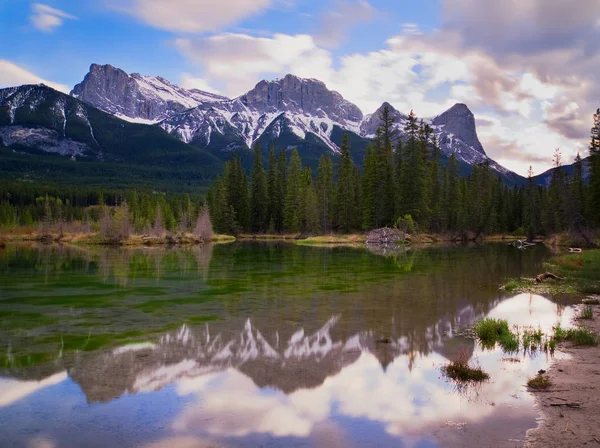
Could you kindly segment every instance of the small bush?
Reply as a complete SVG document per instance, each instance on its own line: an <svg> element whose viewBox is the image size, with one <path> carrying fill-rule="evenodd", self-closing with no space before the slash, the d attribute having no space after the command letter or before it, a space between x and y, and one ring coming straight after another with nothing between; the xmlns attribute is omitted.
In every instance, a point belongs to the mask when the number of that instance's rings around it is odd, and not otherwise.
<svg viewBox="0 0 600 448"><path fill-rule="evenodd" d="M100 238L104 244L110 244L119 245L129 238L131 231L131 220L129 210L127 203L125 201L118 207L110 208L104 205L104 207L100 221Z"/></svg>
<svg viewBox="0 0 600 448"><path fill-rule="evenodd" d="M411 214L407 214L402 217L398 218L393 227L405 233L413 234L416 230L416 226Z"/></svg>
<svg viewBox="0 0 600 448"><path fill-rule="evenodd" d="M210 242L214 235L213 228L208 207L204 207L200 213L196 222L194 232L194 236L201 238L205 242Z"/></svg>
<svg viewBox="0 0 600 448"><path fill-rule="evenodd" d="M539 390L544 390L549 388L552 384L548 376L539 375L535 376L537 377L529 378L527 382L527 386L532 389Z"/></svg>
<svg viewBox="0 0 600 448"><path fill-rule="evenodd" d="M579 313L577 317L578 319L582 319L589 320L593 319L593 310L591 306L587 305L582 308Z"/></svg>
<svg viewBox="0 0 600 448"><path fill-rule="evenodd" d="M594 297L590 297L590 298L583 299L582 303L588 305L598 305L600 304L600 300L599 299Z"/></svg>

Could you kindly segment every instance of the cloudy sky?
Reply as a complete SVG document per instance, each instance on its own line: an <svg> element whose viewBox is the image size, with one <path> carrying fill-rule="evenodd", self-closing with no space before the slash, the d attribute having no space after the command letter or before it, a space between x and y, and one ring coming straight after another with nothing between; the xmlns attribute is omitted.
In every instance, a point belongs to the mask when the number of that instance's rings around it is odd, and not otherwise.
<svg viewBox="0 0 600 448"><path fill-rule="evenodd" d="M537 174L550 167L553 150L560 146L565 163L570 163L578 150L585 156L592 114L600 105L600 2L596 0L393 0L217 0L50 0L40 3L21 0L0 1L0 87L40 81L66 92L83 78L91 63L109 63L130 72L161 76L181 85L237 96L252 88L259 79L280 77L288 73L320 79L370 114L385 100L403 112L412 109L420 116L435 116L457 102L465 102L477 116L478 133L487 153L501 164L523 175L531 164Z"/></svg>

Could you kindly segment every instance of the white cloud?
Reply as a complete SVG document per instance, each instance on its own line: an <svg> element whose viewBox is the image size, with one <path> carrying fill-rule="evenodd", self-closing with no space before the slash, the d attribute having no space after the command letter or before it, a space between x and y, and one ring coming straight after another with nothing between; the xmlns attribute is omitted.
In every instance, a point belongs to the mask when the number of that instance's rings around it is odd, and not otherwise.
<svg viewBox="0 0 600 448"><path fill-rule="evenodd" d="M16 86L24 84L38 84L42 83L62 92L68 94L70 90L69 86L48 81L30 72L7 60L0 59L0 88Z"/></svg>
<svg viewBox="0 0 600 448"><path fill-rule="evenodd" d="M61 372L39 381L22 381L5 378L0 379L0 407L8 406L16 402L41 389L55 385L67 379L67 372Z"/></svg>
<svg viewBox="0 0 600 448"><path fill-rule="evenodd" d="M213 93L220 94L219 90L214 87L203 78L195 77L192 74L183 72L181 75L181 79L180 84L184 89L196 89L204 91Z"/></svg>
<svg viewBox="0 0 600 448"><path fill-rule="evenodd" d="M32 6L32 14L30 19L34 27L45 32L50 32L59 27L63 24L65 19L70 20L74 20L78 18L61 10L40 3L34 3Z"/></svg>
<svg viewBox="0 0 600 448"><path fill-rule="evenodd" d="M364 0L352 1L353 2L338 0L336 9L328 11L321 17L318 31L315 36L315 42L319 45L328 48L337 48L347 37L348 33L351 28L361 23L371 21L375 15L376 11L374 7L368 2Z"/></svg>
<svg viewBox="0 0 600 448"><path fill-rule="evenodd" d="M330 77L332 61L331 56L327 51L317 47L310 35L293 35L275 34L272 38L256 37L243 34L224 34L200 39L178 38L175 43L176 48L192 62L203 69L205 79L210 83L217 82L222 85L224 93L230 96L240 95L251 88L263 75L281 76L287 73L293 73L299 76L317 78L325 80Z"/></svg>
<svg viewBox="0 0 600 448"><path fill-rule="evenodd" d="M179 0L175 3L171 0L128 0L125 7L120 8L147 24L153 27L175 32L197 33L218 30L233 24L243 19L256 14L266 9L272 4L272 0Z"/></svg>
<svg viewBox="0 0 600 448"><path fill-rule="evenodd" d="M597 26L600 3L594 0L581 0L588 8L576 8L572 15L566 14L571 8L560 2L551 4L541 0L523 0L510 7L517 0L480 2L475 0L442 0L442 26L433 32L423 33L416 23L403 23L401 34L391 38L381 50L336 56L323 46L336 47L344 38L345 26L338 29L335 20L326 21L334 27L327 32L322 30L313 36L278 34L258 37L247 34L222 34L204 38L181 38L176 40L176 48L199 68L198 86L217 85L229 97L242 94L263 78L270 79L292 73L303 77L318 78L369 114L386 101L405 112L414 109L418 116L437 115L457 102L465 102L477 116L483 114L499 119L502 125L488 126L482 133L482 142L490 155L505 154L499 161L520 172L526 156L539 171L551 166L549 154L559 145L565 154L585 153L591 117L600 97L600 30ZM341 2L329 15L338 15L348 7L351 13L337 18L350 25L358 23L361 10L367 18L372 8L366 1ZM190 86L196 74L185 77Z"/></svg>

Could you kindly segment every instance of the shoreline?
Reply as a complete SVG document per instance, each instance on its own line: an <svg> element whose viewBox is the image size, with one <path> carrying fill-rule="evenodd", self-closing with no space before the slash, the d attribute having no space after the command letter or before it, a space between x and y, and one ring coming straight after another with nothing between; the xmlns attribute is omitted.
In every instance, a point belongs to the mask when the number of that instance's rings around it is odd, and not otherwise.
<svg viewBox="0 0 600 448"><path fill-rule="evenodd" d="M525 447L536 448L554 448L582 446L600 446L600 428L596 417L600 414L600 346L575 346L571 343L563 342L558 345L558 350L569 355L568 359L553 359L547 374L553 386L543 391L530 391L534 396L536 405L542 416L536 428L530 429L527 433ZM577 323L599 334L600 330L600 305L592 305L594 318L590 320L578 320Z"/></svg>
<svg viewBox="0 0 600 448"><path fill-rule="evenodd" d="M185 246L206 244L203 240L188 233L178 233L168 234L160 237L136 234L132 235L119 244L102 242L99 238L97 232L85 233L71 233L67 232L61 235L55 232L47 235L43 235L35 230L31 232L8 232L0 233L0 248L9 243L35 242L43 244L65 244L116 247L171 246ZM367 245L367 233L313 235L299 234L241 234L236 236L228 235L214 235L208 243L227 243L235 241L261 241L284 242L307 246L325 247L343 246L362 247ZM409 236L406 240L397 242L398 246L423 245L442 243L462 243L466 241L458 240L452 234L415 234ZM481 235L477 241L486 242L507 242L525 238L524 236L502 235Z"/></svg>

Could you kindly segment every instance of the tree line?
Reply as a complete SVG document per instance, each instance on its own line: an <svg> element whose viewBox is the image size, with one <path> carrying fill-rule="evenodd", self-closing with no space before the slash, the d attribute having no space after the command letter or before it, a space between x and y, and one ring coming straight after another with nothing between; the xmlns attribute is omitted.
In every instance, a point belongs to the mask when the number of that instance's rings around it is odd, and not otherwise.
<svg viewBox="0 0 600 448"><path fill-rule="evenodd" d="M336 232L345 233L365 231L385 226L399 226L409 231L450 233L462 236L469 232L477 234L488 233L546 234L568 230L583 232L587 229L600 227L600 109L594 114L588 164L589 182L584 182L585 162L578 154L570 177L561 169L553 170L549 186L535 186L531 168L526 185L506 186L488 161L475 165L468 176L462 178L454 153L442 164L442 154L432 128L410 112L401 138L389 109L384 107L380 115L381 123L372 142L367 149L362 168L354 164L348 136L344 136L338 156L333 160L328 153L321 156L316 174L302 161L298 151L275 150L271 145L265 167L260 146L255 144L253 164L248 174L243 167L240 155L235 153L225 165L224 172L209 190L204 201L200 196L166 194L150 190L106 191L83 187L64 188L40 186L34 182L0 182L0 227L24 226L52 222L100 222L106 206L114 208L126 204L131 230L140 233L189 231L193 229L206 203L216 232L225 234L254 233L299 233L314 234ZM554 152L553 165L558 169L563 164L558 150Z"/></svg>
<svg viewBox="0 0 600 448"><path fill-rule="evenodd" d="M321 156L317 172L313 173L309 165L304 166L297 150L286 152L270 147L266 169L263 164L261 148L255 144L253 165L249 175L243 170L240 156L236 154L226 163L224 173L209 191L207 200L216 230L221 233L236 234L241 232L262 233L319 233L364 231L385 226L402 226L424 232L466 234L496 233L543 234L568 230L582 230L586 225L600 225L600 111L595 115L592 136L589 186L584 181L584 162L578 154L573 175L569 178L562 168L554 170L549 187L535 185L531 168L526 185L507 187L487 161L475 165L467 177L460 177L456 157L453 153L446 164L441 163L441 151L431 126L417 119L413 112L408 116L401 139L388 108L384 108L379 117L381 121L374 140L367 149L362 170L353 163L348 135L344 136L336 162L327 154ZM554 167L560 168L562 164L560 150L554 154Z"/></svg>

